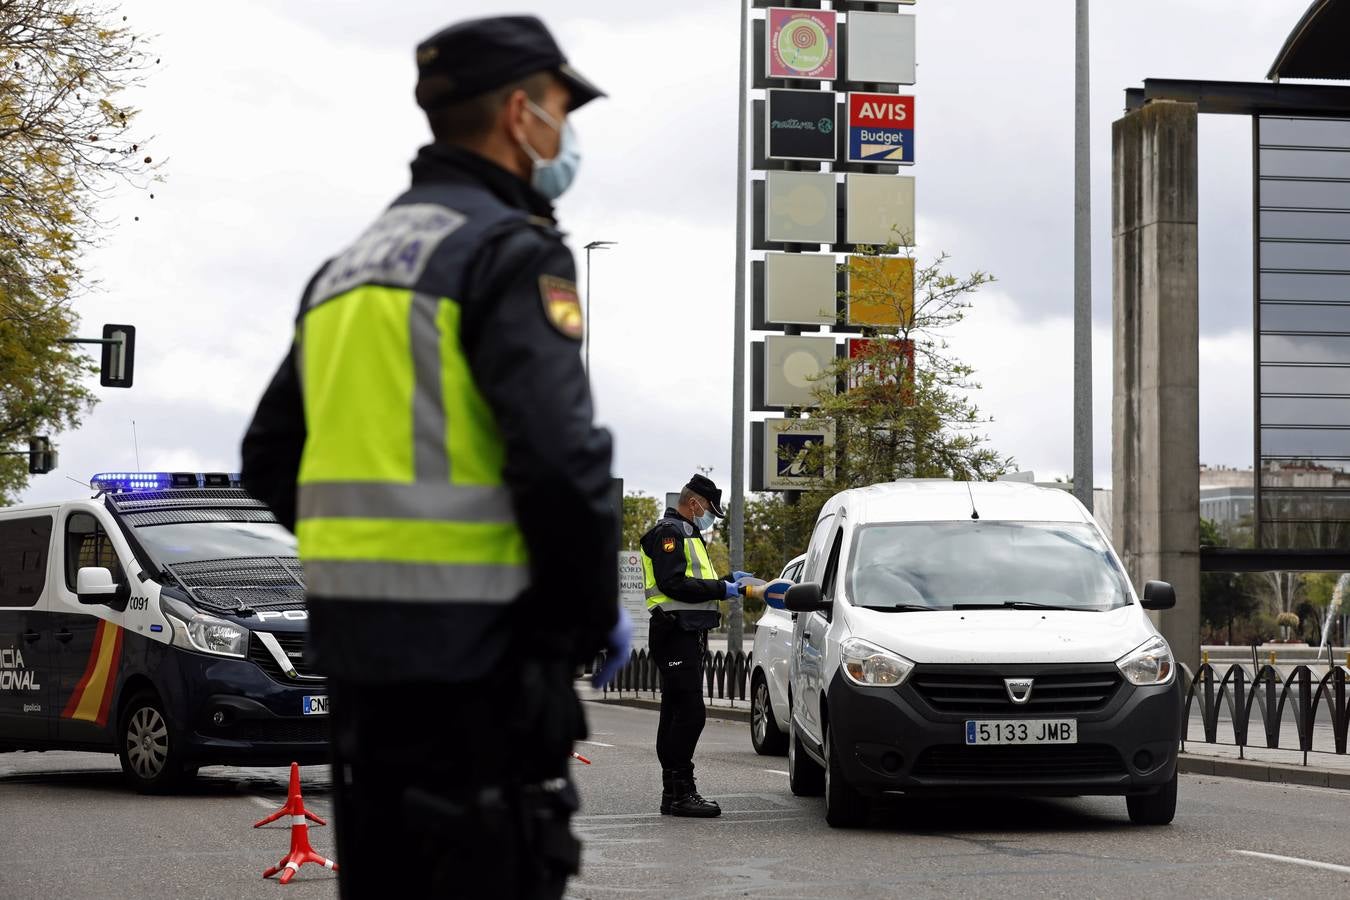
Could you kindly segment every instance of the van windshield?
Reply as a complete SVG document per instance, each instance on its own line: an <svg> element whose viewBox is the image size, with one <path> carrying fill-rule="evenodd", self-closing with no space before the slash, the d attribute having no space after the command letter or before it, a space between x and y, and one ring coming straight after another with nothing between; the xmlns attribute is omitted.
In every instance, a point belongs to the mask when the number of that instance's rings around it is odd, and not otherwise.
<svg viewBox="0 0 1350 900"><path fill-rule="evenodd" d="M293 535L280 525L273 523L214 521L196 522L134 527L135 535L156 564L160 567L192 562L250 557L274 557L293 558L297 556L297 543Z"/></svg>
<svg viewBox="0 0 1350 900"><path fill-rule="evenodd" d="M846 584L852 605L879 610L991 608L1064 609L1101 612L1130 604L1126 580L1096 530L1083 523L965 522L883 524L864 526L857 534Z"/></svg>

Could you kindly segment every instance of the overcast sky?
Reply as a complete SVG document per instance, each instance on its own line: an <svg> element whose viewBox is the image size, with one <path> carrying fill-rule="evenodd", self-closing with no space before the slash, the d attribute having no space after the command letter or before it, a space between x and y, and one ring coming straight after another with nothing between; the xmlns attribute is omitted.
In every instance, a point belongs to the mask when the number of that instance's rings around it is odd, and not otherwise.
<svg viewBox="0 0 1350 900"><path fill-rule="evenodd" d="M79 303L88 333L109 321L138 326L136 385L131 391L99 390L103 401L78 432L60 435L61 469L35 479L26 500L85 495L71 480L136 465L131 422L137 423L142 470L235 470L240 437L262 388L286 349L299 293L315 267L359 233L407 183L407 162L430 135L412 100L412 46L463 12L537 12L554 28L574 64L612 95L576 114L584 158L580 176L559 207L573 249L600 238L620 245L594 258L591 358L599 419L616 433L616 471L631 488L658 494L681 485L696 465L711 466L719 483L729 479L735 193L737 6L733 0L537 0L533 3L336 0L236 0L228 4L125 0L124 11L164 60L134 100L166 180L149 196L125 191L106 208L116 225L87 264L102 287ZM991 270L1000 281L977 296L973 316L951 336L952 352L977 367L991 445L1043 478L1067 474L1071 464L1073 8L1071 0L919 0L918 14L918 227L921 257L946 250L954 270ZM1100 486L1110 481L1110 126L1123 110L1124 89L1150 77L1261 80L1305 0L1136 0L1093 3L1092 48L1095 358L1095 477ZM1201 458L1210 464L1251 465L1251 250L1250 123L1243 118L1201 119Z"/></svg>

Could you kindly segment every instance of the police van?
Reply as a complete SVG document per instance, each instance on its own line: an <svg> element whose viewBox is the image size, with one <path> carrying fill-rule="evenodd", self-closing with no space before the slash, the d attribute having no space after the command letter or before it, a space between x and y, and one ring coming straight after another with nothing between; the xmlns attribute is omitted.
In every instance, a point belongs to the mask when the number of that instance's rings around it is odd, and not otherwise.
<svg viewBox="0 0 1350 900"><path fill-rule="evenodd" d="M303 579L294 539L265 506L240 488L237 474L113 473L92 478L93 499L0 508L0 751L61 749L116 752L129 781L142 792L165 792L194 776L200 766L310 764L327 760L327 698L324 679L305 668L302 653L307 624Z"/></svg>

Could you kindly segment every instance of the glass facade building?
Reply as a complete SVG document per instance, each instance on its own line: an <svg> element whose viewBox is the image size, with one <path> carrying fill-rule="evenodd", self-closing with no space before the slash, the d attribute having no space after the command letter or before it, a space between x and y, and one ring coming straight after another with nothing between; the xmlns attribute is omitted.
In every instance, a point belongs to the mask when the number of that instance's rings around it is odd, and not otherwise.
<svg viewBox="0 0 1350 900"><path fill-rule="evenodd" d="M1341 119L1256 116L1257 370L1258 547L1273 549L1350 549L1350 120Z"/></svg>

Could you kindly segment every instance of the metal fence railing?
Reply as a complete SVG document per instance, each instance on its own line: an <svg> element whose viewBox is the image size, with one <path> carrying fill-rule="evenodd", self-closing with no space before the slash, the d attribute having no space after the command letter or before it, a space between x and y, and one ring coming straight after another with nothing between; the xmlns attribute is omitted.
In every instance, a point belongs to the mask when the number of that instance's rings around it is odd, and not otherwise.
<svg viewBox="0 0 1350 900"><path fill-rule="evenodd" d="M1320 675L1307 665L1297 665L1285 676L1273 665L1265 664L1250 672L1242 664L1231 664L1223 671L1205 662L1193 674L1187 666L1181 666L1184 680L1183 749L1188 741L1237 747L1242 757L1249 746L1302 751L1306 766L1309 753L1347 754L1350 736L1350 668L1335 665ZM704 654L700 673L707 699L728 700L732 706L747 699L749 678L753 665L753 653L716 651ZM629 661L603 690L604 697L649 694L654 699L661 691L658 666L647 650L631 651ZM1192 712L1199 715L1199 738L1191 735ZM593 664L597 671L604 661L603 653ZM1231 741L1222 739L1231 729Z"/></svg>
<svg viewBox="0 0 1350 900"><path fill-rule="evenodd" d="M1350 729L1350 700L1347 696L1350 669L1335 665L1319 676L1307 665L1297 665L1284 677L1275 666L1266 663L1250 673L1242 664L1231 664L1221 676L1215 666L1204 662L1194 674L1182 666L1188 681L1185 693L1183 750L1189 735L1192 709L1198 704L1203 743L1236 745L1244 757L1246 748L1263 746L1269 749L1296 749L1303 752L1305 766L1310 752L1347 753L1347 734ZM1231 725L1232 741L1220 741L1221 721ZM1259 730L1254 734L1252 712L1259 714ZM1298 746L1280 745L1285 737L1295 738ZM1292 726L1292 736L1286 732L1286 726Z"/></svg>
<svg viewBox="0 0 1350 900"><path fill-rule="evenodd" d="M701 667L701 679L705 686L705 695L708 699L729 700L734 707L737 700L746 701L750 673L753 663L753 653L737 651L704 652ZM649 693L654 697L660 693L660 679L657 664L646 649L631 651L629 661L603 690L605 699L612 693L621 697L627 693L638 694ZM593 671L598 671L606 658L602 653L593 664Z"/></svg>

